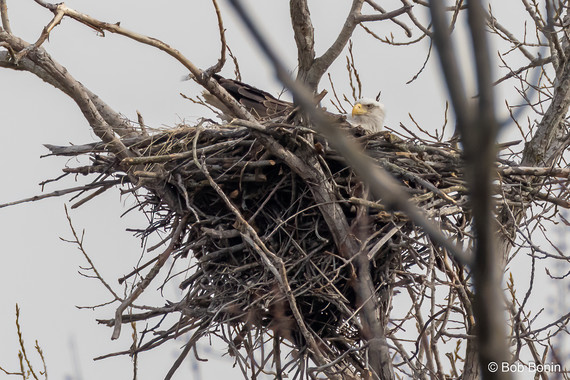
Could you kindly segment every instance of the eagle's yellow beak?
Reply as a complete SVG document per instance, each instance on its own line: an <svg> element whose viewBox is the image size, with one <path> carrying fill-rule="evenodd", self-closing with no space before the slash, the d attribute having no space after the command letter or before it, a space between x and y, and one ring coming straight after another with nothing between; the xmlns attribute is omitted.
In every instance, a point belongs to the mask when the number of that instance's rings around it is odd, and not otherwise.
<svg viewBox="0 0 570 380"><path fill-rule="evenodd" d="M363 115L367 113L367 112L366 108L361 105L363 104L357 103L356 103L353 108L352 111L352 116L361 115Z"/></svg>

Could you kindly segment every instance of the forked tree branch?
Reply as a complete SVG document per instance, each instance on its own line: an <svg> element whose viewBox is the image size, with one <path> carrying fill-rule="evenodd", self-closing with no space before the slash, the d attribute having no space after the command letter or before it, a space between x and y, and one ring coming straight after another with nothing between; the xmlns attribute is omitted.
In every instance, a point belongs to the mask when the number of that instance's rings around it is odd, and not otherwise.
<svg viewBox="0 0 570 380"><path fill-rule="evenodd" d="M412 37L412 32L408 26L394 17L390 17L391 21L402 28L406 34L407 37L410 38ZM385 9L378 4L371 0L365 0L366 3L379 12L384 15L388 13ZM401 0L404 6L408 7L406 12L412 21L414 21L414 17L411 11L413 6L409 4L407 0ZM392 12L398 12L394 15L399 15L402 8ZM424 27L419 29L425 29Z"/></svg>
<svg viewBox="0 0 570 380"><path fill-rule="evenodd" d="M411 5L405 5L398 9L389 12L367 15L363 15L361 12L364 0L353 0L352 5L344 24L336 39L326 51L320 56L315 59L314 42L314 33L307 4L305 0L291 0L290 4L293 27L299 55L299 69L298 76L313 93L317 92L319 82L330 66L339 56L352 36L356 27L362 22L378 21L392 19L411 10Z"/></svg>

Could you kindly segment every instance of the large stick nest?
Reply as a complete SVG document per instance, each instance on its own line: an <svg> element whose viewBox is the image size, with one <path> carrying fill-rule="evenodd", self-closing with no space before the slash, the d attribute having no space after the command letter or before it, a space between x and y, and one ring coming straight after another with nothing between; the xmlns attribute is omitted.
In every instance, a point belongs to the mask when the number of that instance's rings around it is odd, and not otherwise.
<svg viewBox="0 0 570 380"><path fill-rule="evenodd" d="M298 350L306 346L306 337L301 334L282 286L267 261L244 236L235 212L228 207L229 200L258 235L267 249L283 262L288 286L309 331L331 357L360 346L362 327L356 315L359 307L354 290L354 261L341 255L311 189L321 184L307 183L286 164L275 157L260 142L259 136L266 133L294 154L300 149L311 152L334 192L351 231L359 240L362 252L370 258L370 269L376 292L423 280L417 269L435 264L444 271L456 264L403 214L386 209L381 199L374 199L344 159L313 131L286 124L267 123L267 130L231 125L218 126L201 124L123 140L126 145L140 153L139 157L120 162L99 143L84 146L62 147L49 146L53 154L70 155L89 154L93 160L89 166L64 169L70 173L99 174L95 182L114 176L128 182L125 172L132 169L140 182L129 190L146 187L152 190L139 198L151 217L148 227L140 231L145 237L158 230L167 231L169 238L179 234L173 253L174 258L193 260L180 285L186 294L181 301L142 315L125 315L122 321L139 320L179 312L182 316L178 322L138 349L146 349L197 328L200 336L211 331L222 336L236 355L249 333L259 337L267 333L274 337L286 339ZM349 138L356 140L376 164L391 172L415 203L460 243L471 231L466 188L459 151L450 144L438 142L429 143L415 138L402 138L388 132L368 136L359 129L347 129ZM528 202L530 198L524 177L504 174L497 183L501 188L499 202ZM365 367L363 356L356 351L347 358L357 370ZM168 191L169 199L161 199L153 189L158 184ZM248 350L254 350L264 338L246 344ZM437 262L428 262L428 252L436 252ZM390 305L383 303L381 312L388 318ZM215 190L212 180L220 187ZM506 167L500 163L498 171ZM220 189L227 199L220 196Z"/></svg>

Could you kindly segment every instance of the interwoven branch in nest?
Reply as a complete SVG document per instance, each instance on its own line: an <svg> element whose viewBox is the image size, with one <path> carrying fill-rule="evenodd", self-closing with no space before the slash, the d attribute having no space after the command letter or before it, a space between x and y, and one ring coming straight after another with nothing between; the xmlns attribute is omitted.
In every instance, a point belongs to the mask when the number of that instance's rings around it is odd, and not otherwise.
<svg viewBox="0 0 570 380"><path fill-rule="evenodd" d="M272 354L278 355L280 344L285 342L298 352L308 355L322 370L349 373L364 373L367 367L365 335L361 319L357 317L360 305L354 289L355 257L343 256L322 215L312 189L323 184L305 182L285 163L272 155L260 141L258 133L265 133L290 152L310 152L324 179L330 187L346 221L370 264L370 273L377 296L410 283L421 283L425 280L416 270L434 265L449 274L455 263L402 213L387 210L381 199L372 199L359 179L343 159L311 130L282 123L268 123L264 131L241 126L182 126L174 130L122 140L125 145L140 152L140 156L118 160L106 152L104 144L49 148L56 155L91 154L92 165L66 170L83 174L100 172L121 178L131 165L146 168L135 173L141 181L134 188L144 187L145 180L159 181L175 195L176 204L168 204L154 193L147 193L143 203L152 214L152 224L140 232L145 237L157 230L166 230L176 243L168 254L180 259L192 255L197 263L179 284L186 293L181 302L141 314L129 314L108 323L144 320L175 313L181 313L179 321L150 342L138 346L136 350L146 350L191 330L204 334L217 331L229 345L230 352L238 358L243 347L250 356L268 334L276 341ZM389 132L367 136L357 129L350 129L351 136L366 150L372 165L380 165L398 179L416 205L460 243L466 242L471 233L468 198L459 151L447 144L400 139ZM527 175L567 177L568 172L519 168L497 164L497 203L528 204L537 198L568 206L564 199L535 191ZM389 299L379 298L380 312L389 319ZM449 277L465 282L460 270ZM183 228L173 232L179 220L186 220ZM431 263L427 256L436 252L436 261ZM244 343L252 334L260 339ZM465 307L469 296L463 295Z"/></svg>

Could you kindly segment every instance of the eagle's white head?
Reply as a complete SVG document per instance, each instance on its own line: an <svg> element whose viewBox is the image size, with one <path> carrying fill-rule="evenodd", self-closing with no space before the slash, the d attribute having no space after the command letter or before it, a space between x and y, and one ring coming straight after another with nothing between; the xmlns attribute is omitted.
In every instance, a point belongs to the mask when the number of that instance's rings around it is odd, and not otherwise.
<svg viewBox="0 0 570 380"><path fill-rule="evenodd" d="M356 102L352 110L352 117L348 119L352 125L359 126L373 133L381 131L383 128L383 124L385 116L385 109L383 104L375 100L368 98L363 98Z"/></svg>

